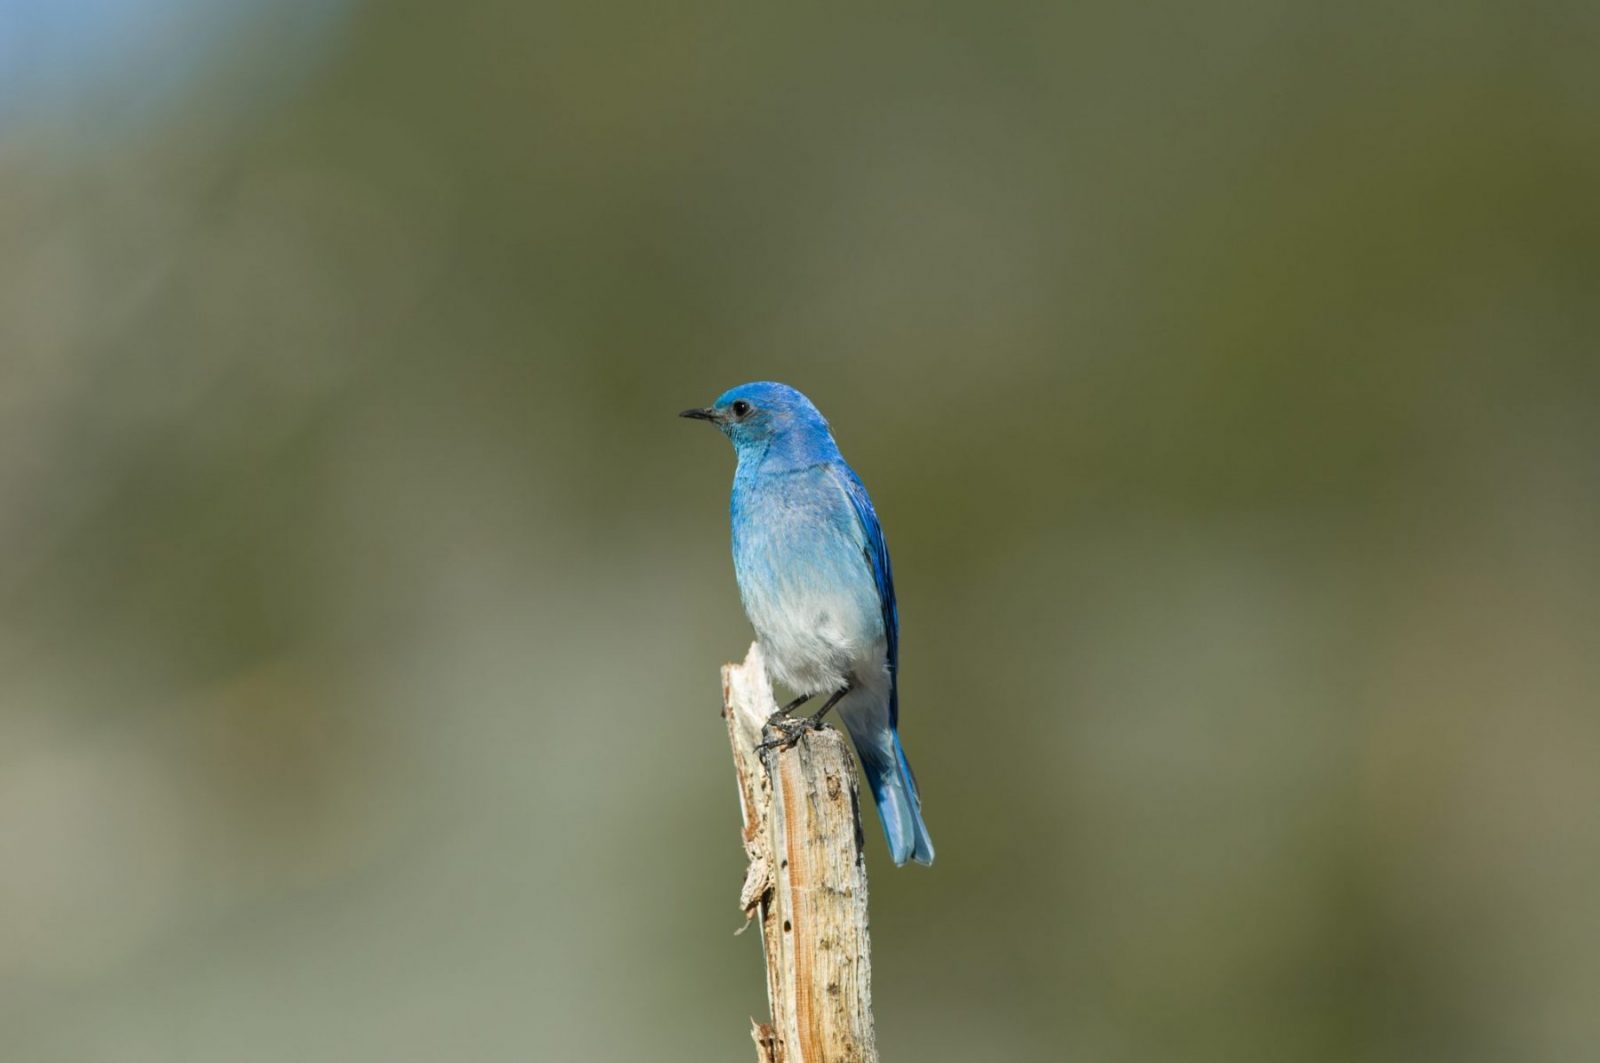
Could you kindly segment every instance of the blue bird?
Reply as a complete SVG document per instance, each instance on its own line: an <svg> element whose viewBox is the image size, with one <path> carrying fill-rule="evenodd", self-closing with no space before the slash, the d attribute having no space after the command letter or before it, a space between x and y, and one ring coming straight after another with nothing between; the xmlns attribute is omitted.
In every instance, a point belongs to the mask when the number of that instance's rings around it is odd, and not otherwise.
<svg viewBox="0 0 1600 1063"><path fill-rule="evenodd" d="M863 484L841 455L825 419L805 395L779 382L746 383L725 393L710 407L685 410L679 416L712 422L732 441L738 458L730 503L733 558L743 606L761 644L772 676L800 696L779 712L782 718L814 696L828 695L826 703L810 720L816 724L835 706L854 743L876 803L892 857L898 866L910 859L930 865L935 853L922 817L918 790L897 733L898 618L889 556L875 510Z"/></svg>

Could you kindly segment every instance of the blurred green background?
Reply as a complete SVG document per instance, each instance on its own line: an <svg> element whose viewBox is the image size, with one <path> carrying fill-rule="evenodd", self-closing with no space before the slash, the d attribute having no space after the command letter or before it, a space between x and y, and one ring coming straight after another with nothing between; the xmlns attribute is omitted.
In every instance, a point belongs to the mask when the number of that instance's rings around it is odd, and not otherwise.
<svg viewBox="0 0 1600 1063"><path fill-rule="evenodd" d="M757 936L734 937L742 862L716 670L748 645L726 550L727 443L673 414L751 378L793 382L821 405L884 516L901 592L905 734L940 855L934 870L893 870L870 824L877 1015L886 1060L1566 1062L1594 1058L1600 1023L1600 25L1593 3L919 5L583 4L146 0L0 0L0 1027L5 1061L750 1060L747 1016L765 1012Z"/></svg>

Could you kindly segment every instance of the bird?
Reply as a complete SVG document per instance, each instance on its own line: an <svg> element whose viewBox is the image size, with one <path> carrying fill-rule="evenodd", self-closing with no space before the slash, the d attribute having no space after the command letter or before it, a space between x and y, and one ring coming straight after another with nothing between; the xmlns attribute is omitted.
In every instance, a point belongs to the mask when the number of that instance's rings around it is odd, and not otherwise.
<svg viewBox="0 0 1600 1063"><path fill-rule="evenodd" d="M922 815L919 792L898 733L899 624L891 564L880 522L864 484L842 455L827 421L807 396L785 384L765 381L743 384L724 393L710 406L683 410L678 416L710 422L732 441L737 460L730 501L732 553L741 600L773 677L798 696L769 721L792 742L798 724L816 726L834 708L850 735L874 798L894 864L933 863L934 849ZM822 709L800 722L789 715L811 698L827 696Z"/></svg>

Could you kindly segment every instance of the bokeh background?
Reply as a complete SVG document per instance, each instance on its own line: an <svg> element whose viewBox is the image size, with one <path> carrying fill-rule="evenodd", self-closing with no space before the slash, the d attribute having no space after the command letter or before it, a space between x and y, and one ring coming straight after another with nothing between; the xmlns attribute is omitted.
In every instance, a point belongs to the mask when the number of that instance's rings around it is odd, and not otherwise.
<svg viewBox="0 0 1600 1063"><path fill-rule="evenodd" d="M940 854L936 868L893 870L869 825L878 1020L886 1060L1568 1062L1595 1058L1600 993L1600 9L1586 2L860 5L426 3L421 0L0 0L0 1054L9 1063L750 1060L747 1017L765 1011L757 936L734 937L742 862L716 670L748 645L726 550L727 443L673 414L750 378L791 381L821 405L884 516L900 582L905 733Z"/></svg>

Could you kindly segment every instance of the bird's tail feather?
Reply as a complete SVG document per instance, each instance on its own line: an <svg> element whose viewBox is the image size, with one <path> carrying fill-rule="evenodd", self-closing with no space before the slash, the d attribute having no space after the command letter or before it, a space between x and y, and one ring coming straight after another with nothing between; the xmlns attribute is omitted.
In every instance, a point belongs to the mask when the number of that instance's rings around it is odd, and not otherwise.
<svg viewBox="0 0 1600 1063"><path fill-rule="evenodd" d="M910 859L930 865L934 857L934 849L921 812L920 800L914 778L897 733L893 729L876 730L871 734L859 735L852 732L867 780L874 796L892 858L898 866Z"/></svg>

